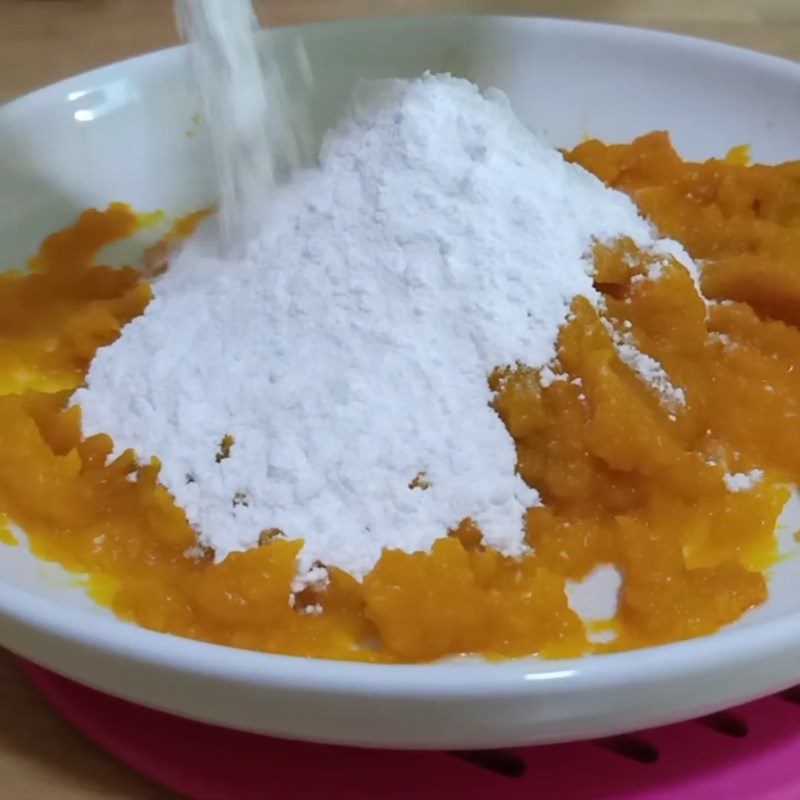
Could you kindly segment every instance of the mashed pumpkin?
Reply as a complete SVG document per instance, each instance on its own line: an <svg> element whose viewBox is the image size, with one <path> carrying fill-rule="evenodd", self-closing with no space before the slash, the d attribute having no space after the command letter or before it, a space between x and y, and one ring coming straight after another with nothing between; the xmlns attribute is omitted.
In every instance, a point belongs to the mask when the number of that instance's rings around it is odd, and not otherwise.
<svg viewBox="0 0 800 800"><path fill-rule="evenodd" d="M47 238L28 270L0 275L0 510L26 531L35 554L87 575L90 591L120 617L152 629L238 647L299 655L370 661L422 661L465 652L504 657L533 653L551 657L644 646L711 633L766 600L765 570L776 560L775 522L788 496L786 485L800 481L800 192L800 163L748 167L740 149L726 161L683 163L664 134L650 134L626 146L587 142L567 155L612 186L628 193L665 235L678 239L701 264L705 304L687 271L674 260L655 264L626 241L596 249L596 285L604 297L602 312L578 297L560 334L557 359L546 376L526 368L499 369L490 377L496 408L516 443L519 471L541 494L546 506L529 510L525 523L533 554L514 561L482 547L480 533L468 520L437 542L431 553L386 552L362 584L334 569L326 591L305 590L291 607L287 601L300 543L264 536L264 545L217 563L191 554L196 539L181 510L158 482L158 463L139 464L130 451L111 461L112 443L105 435L82 439L79 409L65 409L70 393L80 385L96 349L113 341L124 324L142 312L152 294L140 271L94 264L101 247L134 232L141 220L124 204L84 212L73 226ZM567 603L566 581L582 579L600 564L613 564L623 577L612 643L590 643L584 624ZM618 334L662 365L686 402L670 405L619 355ZM747 491L729 492L725 474L760 469L766 478ZM176 237L191 232L194 218L174 229Z"/></svg>

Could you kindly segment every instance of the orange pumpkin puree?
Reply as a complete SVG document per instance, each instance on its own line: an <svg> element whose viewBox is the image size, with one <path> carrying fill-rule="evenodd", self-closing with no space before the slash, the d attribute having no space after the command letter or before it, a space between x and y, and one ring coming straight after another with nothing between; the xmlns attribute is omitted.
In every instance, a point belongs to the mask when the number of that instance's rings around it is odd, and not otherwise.
<svg viewBox="0 0 800 800"><path fill-rule="evenodd" d="M158 631L263 651L366 661L423 661L468 651L493 658L535 653L550 657L643 646L711 633L767 598L765 571L777 558L775 525L792 483L800 480L800 210L800 162L774 166L747 166L746 150L702 164L682 162L664 134L655 133L623 146L587 141L566 156L630 195L665 235L678 239L700 263L707 309L683 266L667 262L656 277L630 242L596 248L596 285L606 299L602 314L580 297L561 332L554 371L570 378L542 383L536 369L498 369L490 378L499 412L516 443L519 471L541 494L546 506L529 510L525 523L533 553L515 562L481 546L480 532L468 520L438 541L431 553L386 552L362 584L334 569L328 590L302 592L293 609L287 601L300 543L264 536L264 545L216 563L189 553L196 540L181 510L158 482L158 463L139 464L130 451L111 461L112 443L107 436L81 437L79 409L66 407L70 393L81 384L95 350L113 341L125 323L143 311L152 293L140 270L96 265L95 257L104 244L130 235L141 222L124 204L84 212L73 226L47 238L28 270L0 275L0 510L27 532L34 553L87 576L91 592L123 618ZM611 644L590 643L583 624L567 603L564 584L607 562L624 576ZM618 357L608 328L629 331L639 349L659 361L686 397L686 405L671 409ZM729 493L722 476L755 468L765 470L766 479L748 492ZM322 614L301 613L310 603L321 603ZM190 233L195 218L172 233Z"/></svg>

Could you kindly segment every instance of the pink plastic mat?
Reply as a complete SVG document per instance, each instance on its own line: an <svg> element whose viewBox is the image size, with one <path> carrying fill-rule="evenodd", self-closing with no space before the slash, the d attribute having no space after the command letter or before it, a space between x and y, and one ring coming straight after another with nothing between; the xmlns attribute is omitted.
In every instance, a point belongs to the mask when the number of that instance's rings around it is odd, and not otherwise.
<svg viewBox="0 0 800 800"><path fill-rule="evenodd" d="M468 800L689 800L800 800L800 687L760 701L689 722L601 740L569 744L463 753L368 750L291 742L205 725L144 708L94 691L27 663L25 669L32 682L66 718L107 750L145 775L193 800L375 800L441 800L444 796Z"/></svg>

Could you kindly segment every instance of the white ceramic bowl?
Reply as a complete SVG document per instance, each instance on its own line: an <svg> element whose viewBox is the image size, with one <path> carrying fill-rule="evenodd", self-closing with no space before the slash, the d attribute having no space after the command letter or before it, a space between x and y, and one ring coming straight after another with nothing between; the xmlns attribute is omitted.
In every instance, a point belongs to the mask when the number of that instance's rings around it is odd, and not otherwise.
<svg viewBox="0 0 800 800"><path fill-rule="evenodd" d="M276 656L236 650L155 633L123 623L93 605L59 568L36 561L21 547L0 549L0 643L26 657L96 688L150 706L227 726L300 739L389 747L485 747L589 737L674 721L766 694L800 680L800 559L788 559L774 572L771 601L732 627L711 637L629 653L550 662L527 659L500 664L457 663L411 666L361 665ZM589 133L607 140L625 140L653 129L668 129L683 156L701 158L722 154L732 145L751 142L756 160L777 161L800 157L800 65L712 43L639 30L573 22L507 18L430 18L321 25L280 31L274 41L289 54L305 50L312 72L315 125L319 131L330 123L357 77L413 76L425 70L450 71L506 91L523 122L546 131L557 145L571 146ZM141 209L189 210L209 201L211 187L203 136L187 137L198 104L187 86L184 50L172 49L113 65L40 90L0 109L0 257L5 267L21 263L46 233L68 222L80 208L120 198Z"/></svg>

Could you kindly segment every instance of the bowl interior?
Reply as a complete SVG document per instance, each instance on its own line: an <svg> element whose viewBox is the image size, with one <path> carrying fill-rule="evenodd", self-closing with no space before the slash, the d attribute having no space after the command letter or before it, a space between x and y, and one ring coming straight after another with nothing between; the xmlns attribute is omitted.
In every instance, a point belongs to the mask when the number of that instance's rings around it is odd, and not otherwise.
<svg viewBox="0 0 800 800"><path fill-rule="evenodd" d="M621 141L655 129L668 129L683 156L698 159L724 154L732 145L750 143L755 160L774 162L800 157L800 67L719 46L610 27L559 24L548 21L488 18L431 18L423 20L365 21L282 30L265 37L264 46L277 46L290 66L296 96L308 104L317 137L332 122L356 80L447 71L506 91L520 119L559 146L571 146L588 136ZM162 209L180 214L213 200L208 145L196 115L202 111L187 79L185 51L176 49L100 69L29 95L0 110L0 268L16 267L34 252L43 235L70 221L79 209L122 199L140 210ZM108 616L88 600L72 575L33 558L24 547L0 547L0 584L16 587L64 606L86 609ZM800 559L788 557L774 569L771 600L737 625L753 625L800 611ZM782 536L789 553L800 514L790 512Z"/></svg>

